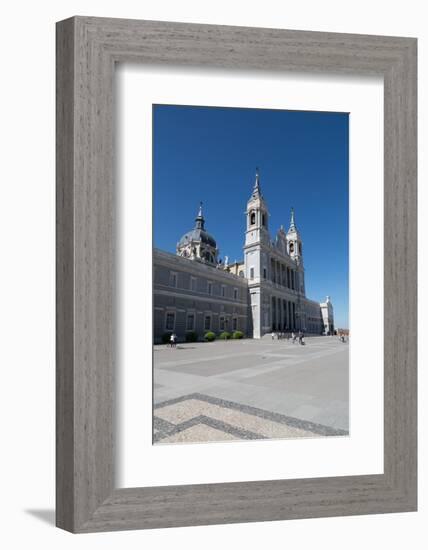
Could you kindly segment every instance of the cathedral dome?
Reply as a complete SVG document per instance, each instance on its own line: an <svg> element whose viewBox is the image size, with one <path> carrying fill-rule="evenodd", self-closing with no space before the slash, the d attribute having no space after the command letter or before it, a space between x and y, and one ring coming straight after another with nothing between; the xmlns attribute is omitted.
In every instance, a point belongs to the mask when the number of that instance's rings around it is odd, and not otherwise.
<svg viewBox="0 0 428 550"><path fill-rule="evenodd" d="M217 245L214 237L205 230L205 220L202 213L202 203L201 203L198 214L195 220L195 224L194 228L183 235L177 244L177 254L181 256L206 262L216 265L218 252Z"/></svg>
<svg viewBox="0 0 428 550"><path fill-rule="evenodd" d="M195 228L182 236L178 244L180 247L189 243L190 242L199 242L210 245L211 247L216 248L216 242L213 236L212 236L207 232L203 229Z"/></svg>

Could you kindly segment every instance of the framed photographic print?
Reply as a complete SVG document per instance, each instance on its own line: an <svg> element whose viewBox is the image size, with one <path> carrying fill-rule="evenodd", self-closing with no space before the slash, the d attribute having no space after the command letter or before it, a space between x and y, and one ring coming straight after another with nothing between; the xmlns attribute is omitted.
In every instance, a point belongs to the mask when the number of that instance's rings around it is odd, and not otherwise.
<svg viewBox="0 0 428 550"><path fill-rule="evenodd" d="M153 180L154 203L153 300L154 382L153 444L348 435L348 346L340 345L348 342L347 301L348 181L348 114L256 109L159 105L153 106ZM330 296L318 302L307 297L307 287L316 279L317 291L323 280L344 292L334 310ZM257 155L267 160L269 177L255 169L254 182L240 175ZM318 248L320 228L336 237L326 246L338 249L331 253ZM306 274L306 247L312 265L320 270L312 278ZM174 226L179 234L186 211L189 219L188 231L174 239ZM192 196L204 195L196 212L192 212ZM303 247L302 218L307 220L305 253ZM284 203L289 197L298 208L287 211ZM272 228L273 219L287 216L285 223ZM329 145L320 148L320 135ZM315 260L315 247L323 253Z"/></svg>
<svg viewBox="0 0 428 550"><path fill-rule="evenodd" d="M143 21L74 17L57 24L57 526L73 532L85 532L409 511L416 510L416 39Z"/></svg>

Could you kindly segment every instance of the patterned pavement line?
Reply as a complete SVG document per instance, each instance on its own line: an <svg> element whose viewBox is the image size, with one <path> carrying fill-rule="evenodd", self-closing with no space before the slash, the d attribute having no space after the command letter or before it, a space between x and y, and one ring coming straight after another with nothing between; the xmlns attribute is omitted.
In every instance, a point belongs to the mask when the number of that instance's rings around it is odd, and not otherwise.
<svg viewBox="0 0 428 550"><path fill-rule="evenodd" d="M229 424L203 415L198 416L177 425L170 425L174 427L168 429L168 432L162 430L153 435L153 443L161 442L165 438L184 431L198 424L204 424L210 427L227 433L239 439L251 440L262 439L267 439L267 438L258 434L233 426ZM155 417L156 421L163 420Z"/></svg>
<svg viewBox="0 0 428 550"><path fill-rule="evenodd" d="M233 402L198 393L194 393L165 401L154 405L154 411L158 409L192 399L203 401L226 408L242 412L268 420L287 425L287 426L314 433L315 434L325 436L346 436L350 433L346 430L333 428L328 426L292 417L246 405Z"/></svg>

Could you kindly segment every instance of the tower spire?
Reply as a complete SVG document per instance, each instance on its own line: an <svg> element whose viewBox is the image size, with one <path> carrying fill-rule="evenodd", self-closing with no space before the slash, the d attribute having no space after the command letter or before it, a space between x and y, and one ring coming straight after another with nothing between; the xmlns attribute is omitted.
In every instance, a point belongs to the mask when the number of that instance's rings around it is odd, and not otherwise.
<svg viewBox="0 0 428 550"><path fill-rule="evenodd" d="M199 207L198 213L196 218L195 219L196 224L195 227L197 229L204 229L204 225L205 221L202 210L202 206L203 204L201 200Z"/></svg>
<svg viewBox="0 0 428 550"><path fill-rule="evenodd" d="M255 184L254 182L253 194L252 192L253 197L259 197L261 196L260 177L259 172L259 168L257 167L256 166Z"/></svg>
<svg viewBox="0 0 428 550"><path fill-rule="evenodd" d="M292 206L291 210L291 214L290 225L289 231L294 231L296 230L294 214L294 209Z"/></svg>

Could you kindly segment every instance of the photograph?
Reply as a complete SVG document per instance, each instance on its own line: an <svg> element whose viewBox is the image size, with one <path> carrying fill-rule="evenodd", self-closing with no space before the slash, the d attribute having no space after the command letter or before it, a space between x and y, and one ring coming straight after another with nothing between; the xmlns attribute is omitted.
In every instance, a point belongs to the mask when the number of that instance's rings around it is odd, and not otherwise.
<svg viewBox="0 0 428 550"><path fill-rule="evenodd" d="M349 251L349 113L297 111L155 104L153 110L153 444L162 444L342 436L349 436Z"/></svg>

